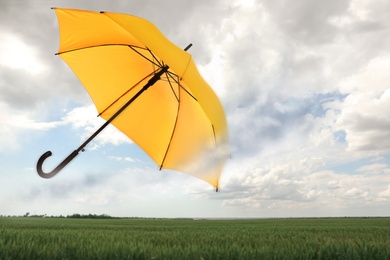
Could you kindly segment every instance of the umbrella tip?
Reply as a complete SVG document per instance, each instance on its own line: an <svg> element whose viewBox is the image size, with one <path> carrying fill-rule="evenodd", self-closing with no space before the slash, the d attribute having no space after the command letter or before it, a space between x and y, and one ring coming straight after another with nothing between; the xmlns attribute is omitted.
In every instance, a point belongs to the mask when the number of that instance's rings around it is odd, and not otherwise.
<svg viewBox="0 0 390 260"><path fill-rule="evenodd" d="M191 43L183 50L186 51L192 46L192 43Z"/></svg>
<svg viewBox="0 0 390 260"><path fill-rule="evenodd" d="M105 11L100 11L101 14L105 13Z"/></svg>

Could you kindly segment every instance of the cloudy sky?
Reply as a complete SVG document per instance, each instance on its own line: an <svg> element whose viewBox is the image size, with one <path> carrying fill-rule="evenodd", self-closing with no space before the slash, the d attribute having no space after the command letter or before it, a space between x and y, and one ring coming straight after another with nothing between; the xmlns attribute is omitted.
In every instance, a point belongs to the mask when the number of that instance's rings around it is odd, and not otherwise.
<svg viewBox="0 0 390 260"><path fill-rule="evenodd" d="M323 216L390 216L390 207L390 32L390 1L338 0L321 1L303 0L219 0L215 1L143 0L86 1L66 0L1 0L0 8L0 215L45 214L49 215L88 214L107 214L115 216L162 217L300 217ZM182 47L194 43L190 51L202 74L220 98L226 112L233 155L226 165L221 180L221 192L216 193L210 185L191 176L158 168L137 146L112 127L107 129L54 179L40 179L35 170L37 159L47 150L53 150L53 156L44 163L49 170L76 148L103 123L96 115L96 111L83 87L65 63L56 54L59 45L57 20L52 6L128 13L149 19L174 43Z"/></svg>

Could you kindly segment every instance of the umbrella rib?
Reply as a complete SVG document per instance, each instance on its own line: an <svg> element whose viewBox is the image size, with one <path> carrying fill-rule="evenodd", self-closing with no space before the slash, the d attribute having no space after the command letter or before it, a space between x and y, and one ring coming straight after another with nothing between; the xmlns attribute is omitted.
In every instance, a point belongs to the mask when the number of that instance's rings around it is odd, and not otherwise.
<svg viewBox="0 0 390 260"><path fill-rule="evenodd" d="M59 55L76 51L79 51L92 48L110 46L126 46L128 47L144 58L150 62L154 65L155 65L159 68L160 68L164 65L162 64L161 64L155 56L148 48L144 48L139 46L135 46L126 44L100 44L102 45L98 45L92 46L82 47L74 49L61 52L55 53L55 55ZM144 50L149 51L152 56L153 56L154 60L152 60L144 55L136 49L136 48Z"/></svg>
<svg viewBox="0 0 390 260"><path fill-rule="evenodd" d="M105 44L90 46L82 47L73 49L60 52L55 53L55 55L59 55L76 51L87 49L99 47L112 46L126 46L128 47L132 45L126 44L121 44L117 43L119 44ZM140 48L142 47L136 46L132 46L135 47ZM145 50L149 50L147 49L145 48Z"/></svg>
<svg viewBox="0 0 390 260"><path fill-rule="evenodd" d="M177 79L175 77L179 78L179 76L172 72L168 71L165 73L167 76L167 80L177 100L179 101L179 99L177 95L176 95L172 85L169 79L170 76L173 80L173 81L177 83L180 88L181 88L190 96L196 101L198 100L185 88L181 85L179 80L175 80ZM131 46L129 45L130 48L141 56L148 60L149 61L154 65L156 65L160 67L161 67L165 64L159 62L157 58L152 51L148 48L143 48L141 49L148 50L158 64L158 65L153 61L135 49L133 48L138 46Z"/></svg>
<svg viewBox="0 0 390 260"><path fill-rule="evenodd" d="M167 77L167 81L170 86L171 89L177 101L179 102L179 98L176 93L175 91L172 83L168 76Z"/></svg>
<svg viewBox="0 0 390 260"><path fill-rule="evenodd" d="M132 50L150 62L154 65L155 65L159 68L160 68L164 65L162 64L161 64L153 53L147 48L143 48L138 46L126 45L127 46ZM140 84L142 81L156 73L157 69L156 70L154 69L152 73L149 74L142 79L124 93L114 101L101 112L97 115L100 116L113 105L124 96L132 89L136 86ZM153 56L154 60L155 61L153 61L137 50L135 49L137 48L149 51L149 53ZM173 92L174 92L173 87L169 81L169 83L170 85ZM177 99L178 101L178 98L175 93L176 100ZM175 74L174 74L174 75L178 76Z"/></svg>
<svg viewBox="0 0 390 260"><path fill-rule="evenodd" d="M197 97L195 97L185 88L179 83L179 87L182 89L191 97L196 101L198 102L199 101L195 98Z"/></svg>
<svg viewBox="0 0 390 260"><path fill-rule="evenodd" d="M175 133L178 121L180 109L181 102L178 102L178 106L176 115L175 122L174 124L172 133L170 138L166 149L165 152L163 159L160 165L160 170L162 169L169 151L172 141L173 137ZM179 94L180 96L180 91ZM180 97L179 98L180 100Z"/></svg>
<svg viewBox="0 0 390 260"><path fill-rule="evenodd" d="M168 82L169 80L169 76L172 80L173 79L174 82L178 84L178 86L182 89L191 97L196 101L198 101L195 96L194 96L185 88L180 84L180 80L176 80L172 75L177 76L175 77L179 78L177 74L168 71L166 74L168 75L167 78Z"/></svg>
<svg viewBox="0 0 390 260"><path fill-rule="evenodd" d="M159 60L150 49L146 47L146 48L157 62L159 63L162 68L163 65L167 65L165 64L164 64L163 60L160 64Z"/></svg>
<svg viewBox="0 0 390 260"><path fill-rule="evenodd" d="M126 45L129 47L134 51L136 52L143 57L149 61L154 65L159 66L157 67L161 68L165 65L161 63L160 63L156 57L146 45L145 48L138 47L140 46ZM135 51L134 47L146 50L150 52L150 53L157 62L158 64L155 63L155 62L148 58L147 57L136 50ZM115 22L118 25L124 29L128 32L129 32L124 26L117 22L109 16L106 16ZM187 46L185 50L186 51L193 45L191 44ZM104 14L107 12L102 11L99 13Z"/></svg>
<svg viewBox="0 0 390 260"><path fill-rule="evenodd" d="M156 71L155 71L151 72L151 73L147 75L131 87L126 91L119 97L109 105L101 112L97 115L100 116L111 107L123 97L130 91L135 87L145 80L146 79L154 74L155 74Z"/></svg>
<svg viewBox="0 0 390 260"><path fill-rule="evenodd" d="M150 62L154 65L158 66L160 68L164 65L162 64L161 64L152 52L147 48L140 48L148 51L149 51L149 53L153 56L154 60L152 60L144 55L134 48L134 47L139 48L141 47L136 46L128 45L128 47L144 58Z"/></svg>

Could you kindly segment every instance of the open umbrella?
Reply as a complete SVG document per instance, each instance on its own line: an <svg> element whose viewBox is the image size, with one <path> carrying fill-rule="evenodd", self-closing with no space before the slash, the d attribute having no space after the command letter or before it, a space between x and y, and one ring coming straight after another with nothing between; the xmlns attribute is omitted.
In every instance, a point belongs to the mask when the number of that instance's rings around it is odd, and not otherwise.
<svg viewBox="0 0 390 260"><path fill-rule="evenodd" d="M226 120L222 106L216 95L198 72L190 54L186 52L192 44L183 50L172 43L151 23L145 19L130 15L106 12L97 12L82 10L53 8L57 14L60 32L60 46L57 54L68 64L86 89L98 110L98 115L107 120L96 132L52 171L48 173L43 172L42 167L44 160L53 154L49 151L43 154L37 162L37 173L44 178L50 178L55 175L82 151L86 145L110 123L128 136L152 158L159 167L176 170L192 175L209 183L218 190L218 183L223 166L229 153L227 127Z"/></svg>

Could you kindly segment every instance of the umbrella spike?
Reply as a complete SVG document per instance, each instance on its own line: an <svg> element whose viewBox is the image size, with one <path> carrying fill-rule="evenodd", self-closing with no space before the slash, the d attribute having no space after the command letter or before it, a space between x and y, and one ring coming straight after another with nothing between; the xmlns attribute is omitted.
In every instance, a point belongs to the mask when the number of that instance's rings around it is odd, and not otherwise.
<svg viewBox="0 0 390 260"><path fill-rule="evenodd" d="M191 42L184 50L185 51L187 51L190 47L191 49L192 44Z"/></svg>

